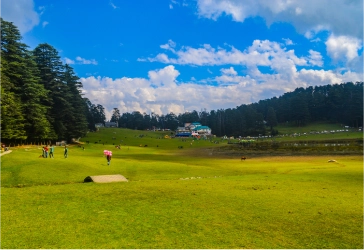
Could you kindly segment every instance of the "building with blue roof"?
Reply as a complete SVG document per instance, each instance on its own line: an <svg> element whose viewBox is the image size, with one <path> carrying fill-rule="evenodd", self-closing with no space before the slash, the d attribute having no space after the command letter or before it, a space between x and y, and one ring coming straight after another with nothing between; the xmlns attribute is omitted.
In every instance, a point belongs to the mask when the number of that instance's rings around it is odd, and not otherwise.
<svg viewBox="0 0 364 250"><path fill-rule="evenodd" d="M211 135L211 130L208 126L204 126L200 123L198 122L195 122L191 123L185 123L184 127L178 127L176 131L176 137L186 137L204 135Z"/></svg>

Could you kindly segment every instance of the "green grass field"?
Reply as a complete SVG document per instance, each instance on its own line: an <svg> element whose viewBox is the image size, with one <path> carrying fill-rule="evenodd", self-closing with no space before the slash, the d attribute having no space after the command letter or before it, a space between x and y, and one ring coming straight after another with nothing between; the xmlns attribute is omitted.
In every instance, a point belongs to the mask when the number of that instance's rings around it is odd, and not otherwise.
<svg viewBox="0 0 364 250"><path fill-rule="evenodd" d="M56 147L54 159L39 158L41 151L39 146L18 147L12 148L12 153L1 156L1 248L8 248L156 248L328 248L363 249L363 155L335 156L312 156L256 157L243 161L235 157L217 157L206 153L207 148L219 147L223 145L200 140L163 139L167 132L154 132L119 129L104 129L96 133L90 133L80 141L90 141L82 147L70 146L68 159L63 158L63 147ZM123 174L130 182L114 183L82 183L87 175ZM103 154L104 149L113 150L113 158L109 167ZM116 149L113 143L122 145L121 149ZM332 158L337 161L328 163Z"/></svg>
<svg viewBox="0 0 364 250"><path fill-rule="evenodd" d="M290 136L278 137L277 136L276 140L280 140L287 141L300 139L303 140L319 140L342 139L350 139L363 138L363 132L358 130L357 128L346 128L340 124L320 123L312 123L306 126L298 127L291 124L284 125L280 125L275 128L279 131L279 136L286 135ZM292 136L295 134L299 134L299 136ZM327 133L322 133L323 131L327 131Z"/></svg>

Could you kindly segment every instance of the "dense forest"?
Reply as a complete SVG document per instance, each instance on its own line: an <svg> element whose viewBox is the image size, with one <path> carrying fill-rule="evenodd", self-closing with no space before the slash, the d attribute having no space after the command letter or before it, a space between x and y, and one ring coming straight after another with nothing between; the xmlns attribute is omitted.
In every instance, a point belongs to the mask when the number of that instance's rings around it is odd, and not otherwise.
<svg viewBox="0 0 364 250"><path fill-rule="evenodd" d="M14 141L25 140L29 142L34 142L48 140L68 140L84 136L90 130L95 130L95 123L104 123L106 119L104 106L92 104L87 98L82 96L82 84L72 68L68 64L63 64L56 49L48 44L39 44L34 50L30 51L27 45L21 42L21 35L16 26L1 19L1 135L2 141ZM142 113L138 111L120 114L119 108L114 108L110 122L118 122L118 127L143 130L156 128L173 130L187 122L198 122L211 128L214 135L221 136L226 135L231 136L264 135L269 134L276 135L279 131L273 129L280 123L288 123L303 126L311 122L325 121L353 127L359 127L363 125L363 82L349 82L339 84L300 88L281 96L233 108L208 111L194 111L176 115L172 113L164 115Z"/></svg>
<svg viewBox="0 0 364 250"><path fill-rule="evenodd" d="M363 82L348 83L302 88L298 88L292 92L285 93L282 96L260 101L256 103L246 105L242 105L235 108L214 110L209 112L203 111L197 112L197 111L176 115L172 113L159 116L155 114L142 114L137 111L120 115L119 111L115 108L111 121L118 121L119 127L134 129L168 128L173 130L187 122L199 122L204 125L208 126L212 129L212 133L218 136L228 135L237 136L276 134L279 132L273 128L280 123L287 123L299 126L304 126L309 123L323 121L323 122L338 123L348 126L355 127L359 127L363 125Z"/></svg>
<svg viewBox="0 0 364 250"><path fill-rule="evenodd" d="M81 93L82 85L71 67L67 64L63 64L55 48L48 44L39 44L33 51L29 50L27 45L21 42L21 36L18 28L11 23L1 19L1 141L27 140L29 142L36 142L42 140L68 140L84 136L89 129L94 129L94 123L105 121L104 108L100 105L94 105L88 99L83 97Z"/></svg>

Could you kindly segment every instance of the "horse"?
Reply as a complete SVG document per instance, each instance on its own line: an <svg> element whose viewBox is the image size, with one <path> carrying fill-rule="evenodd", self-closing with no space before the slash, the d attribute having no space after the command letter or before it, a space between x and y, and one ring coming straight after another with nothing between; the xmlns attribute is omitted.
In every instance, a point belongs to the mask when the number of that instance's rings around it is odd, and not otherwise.
<svg viewBox="0 0 364 250"><path fill-rule="evenodd" d="M243 156L242 155L241 160L246 160L246 158L247 157Z"/></svg>

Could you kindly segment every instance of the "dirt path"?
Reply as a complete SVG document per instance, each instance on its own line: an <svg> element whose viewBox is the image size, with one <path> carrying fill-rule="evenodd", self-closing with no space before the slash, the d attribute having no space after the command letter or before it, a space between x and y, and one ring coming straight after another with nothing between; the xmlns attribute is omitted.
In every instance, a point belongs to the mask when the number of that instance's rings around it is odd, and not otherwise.
<svg viewBox="0 0 364 250"><path fill-rule="evenodd" d="M0 156L7 154L12 152L12 150L7 150L9 151L6 151L0 154Z"/></svg>

